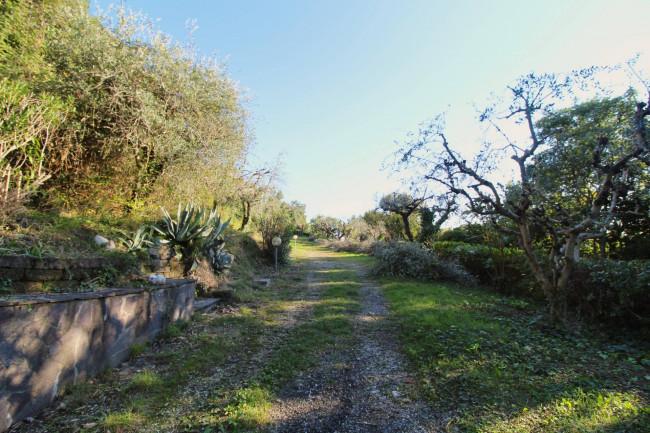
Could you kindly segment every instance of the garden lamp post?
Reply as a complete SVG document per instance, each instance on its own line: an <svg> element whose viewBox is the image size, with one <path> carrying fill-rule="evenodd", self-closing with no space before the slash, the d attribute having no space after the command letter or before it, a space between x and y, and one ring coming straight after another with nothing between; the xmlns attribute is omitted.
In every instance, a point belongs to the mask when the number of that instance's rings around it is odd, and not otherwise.
<svg viewBox="0 0 650 433"><path fill-rule="evenodd" d="M293 237L294 243L294 248L296 248L296 246L298 235L294 235Z"/></svg>
<svg viewBox="0 0 650 433"><path fill-rule="evenodd" d="M281 238L276 236L272 240L272 244L275 248L275 263L274 268L277 273L277 264L278 248L280 245L282 241Z"/></svg>

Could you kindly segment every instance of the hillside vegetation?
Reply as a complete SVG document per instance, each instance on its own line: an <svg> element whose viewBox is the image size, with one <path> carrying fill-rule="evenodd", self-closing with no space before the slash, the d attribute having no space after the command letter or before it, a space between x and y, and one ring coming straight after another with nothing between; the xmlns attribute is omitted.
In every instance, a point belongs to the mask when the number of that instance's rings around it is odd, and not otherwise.
<svg viewBox="0 0 650 433"><path fill-rule="evenodd" d="M233 235L233 230L254 232L262 248L261 255L272 261L272 237L280 235L284 240L279 262L286 262L290 248L288 238L305 223L305 206L297 202L285 203L278 188L279 168L275 162L253 163L250 156L254 137L250 127L247 95L228 74L226 63L197 49L188 34L189 43L181 44L162 32L146 16L120 7L91 15L88 0L8 0L0 3L0 253L74 257L107 254L106 250L92 242L97 234L116 242L117 250L108 253L146 257L141 251L155 244L171 246L187 272L203 260L219 275L230 269L234 257L226 250L240 251L249 238ZM4 279L0 285L4 291L12 282ZM251 274L244 269L233 274Z"/></svg>

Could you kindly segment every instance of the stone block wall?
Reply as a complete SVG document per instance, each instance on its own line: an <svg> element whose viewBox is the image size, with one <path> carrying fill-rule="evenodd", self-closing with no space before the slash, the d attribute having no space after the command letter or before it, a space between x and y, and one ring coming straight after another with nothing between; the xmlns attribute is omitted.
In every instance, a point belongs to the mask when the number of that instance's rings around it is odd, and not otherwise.
<svg viewBox="0 0 650 433"><path fill-rule="evenodd" d="M41 258L25 255L6 255L0 257L0 281L7 285L9 281L13 293L31 293L43 291L49 287L59 289L76 287L83 281L87 281L100 275L110 266L120 271L124 271L127 266L123 259L103 257L97 258L82 258L70 259L46 257Z"/></svg>
<svg viewBox="0 0 650 433"><path fill-rule="evenodd" d="M181 278L183 275L183 267L175 255L173 249L165 246L156 246L148 249L149 259L149 266L143 268L144 273L155 273L163 275L167 278Z"/></svg>
<svg viewBox="0 0 650 433"><path fill-rule="evenodd" d="M107 289L93 293L48 294L35 296L18 295L6 300L0 300L0 431L5 431L14 423L27 417L51 403L62 390L98 373L107 367L112 367L127 359L133 344L151 340L170 322L190 319L193 312L195 285L194 280L168 280L167 284L150 289Z"/></svg>

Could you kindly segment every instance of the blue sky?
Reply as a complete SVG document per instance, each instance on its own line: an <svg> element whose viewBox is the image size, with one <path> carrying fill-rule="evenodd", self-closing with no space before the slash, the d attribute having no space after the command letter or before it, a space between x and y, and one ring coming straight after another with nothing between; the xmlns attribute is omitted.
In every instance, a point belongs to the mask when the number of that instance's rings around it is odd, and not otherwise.
<svg viewBox="0 0 650 433"><path fill-rule="evenodd" d="M281 187L287 199L306 203L309 218L321 213L345 219L375 207L377 196L400 188L399 178L380 168L385 159L396 150L395 141L400 141L421 122L446 110L450 128L458 140L471 147L474 122L473 102L480 106L492 91L499 92L518 76L530 72L555 72L626 61L650 44L646 24L650 13L650 0L538 1L492 1L348 0L308 1L126 0L124 5L158 20L159 28L181 42L186 40L186 20L195 18L198 27L193 36L200 50L225 59L232 79L249 92L253 127L257 140L253 154L261 163L280 157L284 164L284 181ZM650 72L647 56L643 56L639 69ZM102 0L96 3L103 9L113 2Z"/></svg>

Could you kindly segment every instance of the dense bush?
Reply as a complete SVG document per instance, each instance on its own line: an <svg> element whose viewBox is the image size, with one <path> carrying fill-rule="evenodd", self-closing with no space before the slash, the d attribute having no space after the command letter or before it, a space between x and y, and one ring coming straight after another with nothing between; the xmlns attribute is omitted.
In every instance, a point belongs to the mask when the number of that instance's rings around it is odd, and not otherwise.
<svg viewBox="0 0 650 433"><path fill-rule="evenodd" d="M571 288L567 301L569 307L576 310L589 319L603 323L614 322L620 325L626 325L641 326L650 332L650 260L617 261L613 260L582 260L573 274L570 282Z"/></svg>
<svg viewBox="0 0 650 433"><path fill-rule="evenodd" d="M329 240L317 239L316 242L317 244L325 246L335 251L340 252L346 252L367 254L371 253L372 246L375 242L368 240L361 241L353 240Z"/></svg>
<svg viewBox="0 0 650 433"><path fill-rule="evenodd" d="M437 277L435 270L437 263L434 255L423 247L421 244L410 242L391 241L389 242L375 242L371 248L371 252L377 259L373 272L377 275L432 279Z"/></svg>
<svg viewBox="0 0 650 433"><path fill-rule="evenodd" d="M278 248L277 255L278 264L283 265L289 263L293 235L297 228L292 210L292 206L283 202L277 201L265 204L260 215L253 218L253 224L259 231L262 237L262 252L268 263L273 264L275 260L275 254L276 248L272 244L272 239L277 236L281 238L282 242Z"/></svg>
<svg viewBox="0 0 650 433"><path fill-rule="evenodd" d="M108 212L119 215L125 211L153 216L157 205L171 206L191 195L198 203L209 204L217 191L220 197L232 197L237 190L238 173L246 158L250 139L244 93L228 75L223 63L172 41L170 37L156 31L155 26L143 16L120 9L98 16L91 16L86 0L10 1L0 3L0 75L10 81L0 83L0 93L14 95L3 107L8 109L1 137L16 137L19 145L0 166L0 175L14 195L26 186L41 186L40 203L63 207Z"/></svg>
<svg viewBox="0 0 650 433"><path fill-rule="evenodd" d="M480 282L474 275L470 274L464 266L455 261L443 260L438 260L435 270L439 280L454 282L466 286L477 286Z"/></svg>
<svg viewBox="0 0 650 433"><path fill-rule="evenodd" d="M530 273L528 265L522 252L518 249L506 248L494 248L483 245L458 242L433 242L432 249L440 260L452 261L462 265L466 270L483 284L491 287L505 294L511 294L542 295L535 289L536 285Z"/></svg>
<svg viewBox="0 0 650 433"><path fill-rule="evenodd" d="M435 241L440 242L459 242L468 244L479 245L485 241L486 229L485 225L468 223L457 227L442 230L435 238Z"/></svg>
<svg viewBox="0 0 650 433"><path fill-rule="evenodd" d="M0 84L0 217L20 207L51 175L44 165L52 150L51 137L71 110L70 101L64 101L44 95L35 96L25 83L15 82L2 78Z"/></svg>

